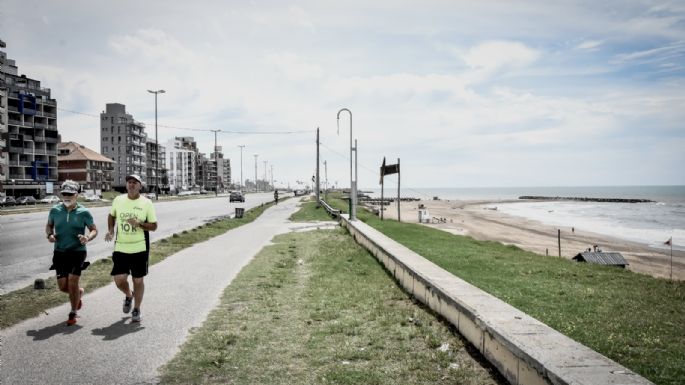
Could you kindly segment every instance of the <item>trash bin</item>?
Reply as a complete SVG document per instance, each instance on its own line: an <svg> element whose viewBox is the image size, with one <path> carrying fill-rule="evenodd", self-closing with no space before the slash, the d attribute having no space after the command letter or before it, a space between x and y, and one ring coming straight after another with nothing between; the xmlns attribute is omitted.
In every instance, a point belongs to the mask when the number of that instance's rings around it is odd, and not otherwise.
<svg viewBox="0 0 685 385"><path fill-rule="evenodd" d="M244 208L240 208L236 207L235 210L235 218L243 218L244 212Z"/></svg>

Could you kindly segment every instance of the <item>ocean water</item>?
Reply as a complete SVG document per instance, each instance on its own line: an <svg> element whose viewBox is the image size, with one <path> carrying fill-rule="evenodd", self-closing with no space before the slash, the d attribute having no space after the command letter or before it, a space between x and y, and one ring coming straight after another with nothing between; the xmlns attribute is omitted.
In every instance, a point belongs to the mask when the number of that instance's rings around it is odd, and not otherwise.
<svg viewBox="0 0 685 385"><path fill-rule="evenodd" d="M587 187L518 187L496 188L406 188L401 191L402 197L413 197L423 199L431 199L436 196L444 200L505 200L516 199L523 195L573 197L648 199L654 203L621 203L558 201L525 201L496 204L498 210L504 213L538 221L568 230L572 227L579 229L642 243L659 248L669 248L665 243L671 236L674 249L685 250L685 186L591 186ZM380 188L364 189L374 197L380 197ZM385 196L396 196L396 189L386 189Z"/></svg>

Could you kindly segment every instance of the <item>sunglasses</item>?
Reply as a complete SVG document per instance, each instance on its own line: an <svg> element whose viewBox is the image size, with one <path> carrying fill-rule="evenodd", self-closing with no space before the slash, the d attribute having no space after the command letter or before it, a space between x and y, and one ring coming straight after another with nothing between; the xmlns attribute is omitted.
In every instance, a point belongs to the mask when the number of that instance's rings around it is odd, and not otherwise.
<svg viewBox="0 0 685 385"><path fill-rule="evenodd" d="M63 192L62 194L61 192L61 195L66 196L73 196L76 194L74 193L67 193Z"/></svg>

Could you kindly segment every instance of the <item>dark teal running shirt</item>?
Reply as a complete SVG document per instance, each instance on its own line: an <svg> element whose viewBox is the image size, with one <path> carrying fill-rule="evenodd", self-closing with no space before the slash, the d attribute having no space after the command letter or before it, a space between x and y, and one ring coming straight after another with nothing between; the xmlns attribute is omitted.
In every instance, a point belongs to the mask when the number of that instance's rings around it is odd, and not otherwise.
<svg viewBox="0 0 685 385"><path fill-rule="evenodd" d="M48 224L54 224L56 241L53 248L58 251L86 251L86 247L80 243L78 235L85 234L86 227L94 224L93 218L88 209L77 203L76 207L72 211L68 211L64 204L60 203L52 207L49 213L48 220Z"/></svg>

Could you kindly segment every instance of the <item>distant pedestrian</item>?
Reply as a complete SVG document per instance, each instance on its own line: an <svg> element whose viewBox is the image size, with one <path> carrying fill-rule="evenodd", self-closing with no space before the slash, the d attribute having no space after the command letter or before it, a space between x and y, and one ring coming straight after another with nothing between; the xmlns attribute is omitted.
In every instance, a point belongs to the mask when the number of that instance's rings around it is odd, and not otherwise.
<svg viewBox="0 0 685 385"><path fill-rule="evenodd" d="M279 190L274 190L274 200L277 205L279 197L278 191Z"/></svg>
<svg viewBox="0 0 685 385"><path fill-rule="evenodd" d="M61 184L60 194L62 198L62 203L56 205L51 208L45 228L46 235L49 242L54 243L52 266L56 271L57 282L60 290L69 294L71 308L66 325L73 325L77 323L78 315L77 311L81 309L84 289L79 286L81 272L89 265L85 262L87 255L86 244L97 236L98 232L92 216L88 209L77 203L77 196L79 188L79 184L71 180L66 180ZM84 232L87 227L88 233Z"/></svg>
<svg viewBox="0 0 685 385"><path fill-rule="evenodd" d="M157 230L157 220L155 210L151 201L140 194L142 187L142 180L139 175L132 174L125 177L127 193L114 198L108 219L108 231L104 239L108 242L114 238L115 224L117 229L114 252L112 256L113 266L111 273L115 284L125 295L122 311L127 314L132 310L132 322L140 322L142 318L141 307L144 294L144 277L148 274L149 254L149 231ZM128 279L128 275L132 275L133 290L131 290Z"/></svg>
<svg viewBox="0 0 685 385"><path fill-rule="evenodd" d="M572 227L572 233L576 232L575 231L574 227Z"/></svg>

